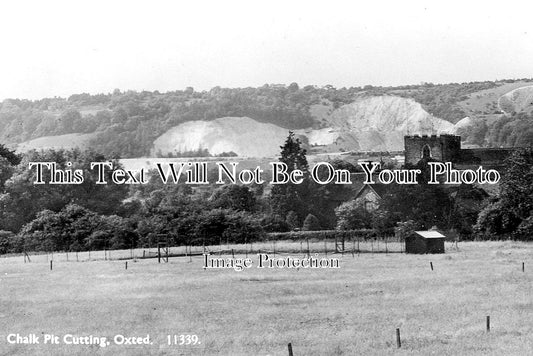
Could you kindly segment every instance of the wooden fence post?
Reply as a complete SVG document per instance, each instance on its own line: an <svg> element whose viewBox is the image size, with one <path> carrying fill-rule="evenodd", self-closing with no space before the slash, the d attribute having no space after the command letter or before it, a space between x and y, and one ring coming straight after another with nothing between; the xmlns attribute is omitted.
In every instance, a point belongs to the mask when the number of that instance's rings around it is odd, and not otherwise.
<svg viewBox="0 0 533 356"><path fill-rule="evenodd" d="M401 342L400 333L400 329L398 328L397 327L396 331L397 347L400 348L401 348Z"/></svg>
<svg viewBox="0 0 533 356"><path fill-rule="evenodd" d="M288 352L289 356L293 356L292 344L290 343L288 343Z"/></svg>

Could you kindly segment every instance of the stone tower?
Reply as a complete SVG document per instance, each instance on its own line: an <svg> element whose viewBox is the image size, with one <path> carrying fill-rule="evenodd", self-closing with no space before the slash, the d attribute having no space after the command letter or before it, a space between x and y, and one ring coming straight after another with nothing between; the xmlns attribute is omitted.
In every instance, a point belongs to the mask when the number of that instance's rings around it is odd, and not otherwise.
<svg viewBox="0 0 533 356"><path fill-rule="evenodd" d="M416 165L423 157L430 157L433 159L444 162L455 162L460 158L461 150L461 140L460 136L446 134L441 136L433 135L430 136L426 135L421 136L417 135L404 137L404 143L405 165Z"/></svg>

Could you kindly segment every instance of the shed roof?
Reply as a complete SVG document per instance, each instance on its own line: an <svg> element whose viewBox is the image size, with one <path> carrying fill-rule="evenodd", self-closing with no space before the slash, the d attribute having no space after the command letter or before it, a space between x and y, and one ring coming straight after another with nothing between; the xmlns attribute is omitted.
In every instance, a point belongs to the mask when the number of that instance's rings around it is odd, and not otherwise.
<svg viewBox="0 0 533 356"><path fill-rule="evenodd" d="M445 238L445 236L441 234L437 231L431 230L427 230L429 231L415 231L415 233L425 238Z"/></svg>

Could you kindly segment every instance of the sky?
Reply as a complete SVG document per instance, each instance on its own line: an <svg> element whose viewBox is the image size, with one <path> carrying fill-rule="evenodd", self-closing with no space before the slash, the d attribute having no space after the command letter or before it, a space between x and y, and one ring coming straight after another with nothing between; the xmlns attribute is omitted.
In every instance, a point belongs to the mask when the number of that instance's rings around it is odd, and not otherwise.
<svg viewBox="0 0 533 356"><path fill-rule="evenodd" d="M222 0L214 1L136 1L101 0L81 1L37 1L13 0L0 2L0 100L7 98L37 99L56 96L65 97L77 93L107 93L115 90L156 90L163 92L193 87L197 90L208 90L213 87L255 87L270 83L347 87L353 86L418 84L422 82L445 83L533 77L533 6L526 1L368 1L297 1L293 0L245 1Z"/></svg>

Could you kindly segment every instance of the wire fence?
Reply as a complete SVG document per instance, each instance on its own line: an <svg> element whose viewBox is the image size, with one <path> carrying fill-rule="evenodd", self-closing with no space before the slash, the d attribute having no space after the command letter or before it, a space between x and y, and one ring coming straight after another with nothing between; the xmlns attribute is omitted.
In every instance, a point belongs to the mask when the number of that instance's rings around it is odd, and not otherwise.
<svg viewBox="0 0 533 356"><path fill-rule="evenodd" d="M150 246L137 248L116 250L80 251L28 252L21 254L9 254L0 256L0 262L45 263L50 261L63 262L82 262L91 261L114 260L146 259L153 258L158 259L172 257L186 257L190 258L205 254L225 256L238 255L253 255L258 253L279 254L291 254L306 255L318 253L323 254L337 254L386 253L405 253L405 245L404 240L394 236L383 236L370 238L356 237L350 238L285 240L287 241L270 240L240 244L234 244L227 241L214 245L200 246L189 245L185 246Z"/></svg>

